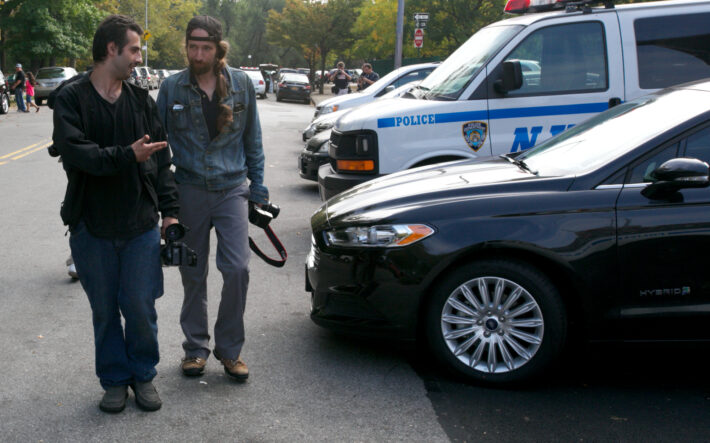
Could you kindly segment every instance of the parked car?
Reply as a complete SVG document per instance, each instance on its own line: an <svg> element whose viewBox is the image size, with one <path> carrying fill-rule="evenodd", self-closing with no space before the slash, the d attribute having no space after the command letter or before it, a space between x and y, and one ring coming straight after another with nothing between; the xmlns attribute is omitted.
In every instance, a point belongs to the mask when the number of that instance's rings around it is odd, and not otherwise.
<svg viewBox="0 0 710 443"><path fill-rule="evenodd" d="M37 85L35 87L35 100L37 105L41 105L45 99L47 99L52 91L62 82L79 74L77 72L73 67L45 67L39 69L36 76Z"/></svg>
<svg viewBox="0 0 710 443"><path fill-rule="evenodd" d="M136 67L132 69L130 77L127 80L128 82L140 87L146 88L147 90L147 79L143 78L142 74L139 69Z"/></svg>
<svg viewBox="0 0 710 443"><path fill-rule="evenodd" d="M6 114L9 112L10 100L9 91L9 87L3 74L0 70L0 114Z"/></svg>
<svg viewBox="0 0 710 443"><path fill-rule="evenodd" d="M165 79L166 78L170 76L170 73L165 69L159 69L155 71L157 72L160 84L162 85L162 83Z"/></svg>
<svg viewBox="0 0 710 443"><path fill-rule="evenodd" d="M311 90L309 80L306 75L297 73L284 73L279 81L277 85L276 100L281 101L285 99L292 100L298 100L310 105L311 100L310 95Z"/></svg>
<svg viewBox="0 0 710 443"><path fill-rule="evenodd" d="M594 340L710 340L710 259L706 252L710 246L710 80L670 88L620 104L527 151L421 167L369 181L329 199L311 218L312 244L306 262L306 289L311 292L311 319L319 325L351 333L414 339L420 334L442 363L471 379L490 384L520 382L543 372L557 359L570 336ZM364 141L337 147L352 151L362 148Z"/></svg>
<svg viewBox="0 0 710 443"><path fill-rule="evenodd" d="M241 69L249 76L252 81L255 91L256 95L261 98L266 98L266 86L264 78L259 68L250 69L250 68L243 67L239 69Z"/></svg>
<svg viewBox="0 0 710 443"><path fill-rule="evenodd" d="M159 87L157 77L151 68L144 66L135 68L140 72L141 81L143 82L143 87L149 90L155 89Z"/></svg>
<svg viewBox="0 0 710 443"><path fill-rule="evenodd" d="M341 96L334 97L324 100L317 105L314 115L314 119L324 114L358 106L368 103L381 96L405 84L415 81L420 81L427 77L438 66L438 63L425 63L421 64L409 65L395 70L382 77L376 82L363 91Z"/></svg>

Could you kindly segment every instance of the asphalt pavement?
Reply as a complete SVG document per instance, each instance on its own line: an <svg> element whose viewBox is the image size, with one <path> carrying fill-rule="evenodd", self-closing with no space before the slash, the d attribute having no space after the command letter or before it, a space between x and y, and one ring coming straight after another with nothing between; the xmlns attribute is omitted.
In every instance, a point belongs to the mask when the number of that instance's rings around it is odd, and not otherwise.
<svg viewBox="0 0 710 443"><path fill-rule="evenodd" d="M204 377L184 378L179 369L182 335L178 321L182 295L178 269L165 268L165 295L157 301L161 358L155 383L165 404L159 412L147 413L136 408L132 394L126 411L112 416L97 410L102 391L94 372L91 312L81 285L68 279L64 262L69 253L68 238L58 214L67 181L59 163L45 153L52 132L51 110L42 105L40 113L0 115L0 227L0 354L5 358L0 383L0 442L147 441L483 441L710 441L710 384L707 378L708 345L618 346L596 345L572 350L554 370L536 383L513 389L490 389L472 385L438 368L426 351L411 345L338 336L313 324L309 318L309 298L304 289L304 261L310 244L309 217L320 205L316 183L299 179L296 164L302 145L300 132L312 118L313 106L275 101L273 94L258 102L266 155L266 181L273 201L283 209L272 225L290 254L285 268L272 268L252 255L246 319L247 337L243 355L252 372L246 384L233 383L211 357ZM214 319L222 280L214 264L216 242L212 242L208 286L210 319ZM275 254L262 232L253 229L253 237L267 254Z"/></svg>

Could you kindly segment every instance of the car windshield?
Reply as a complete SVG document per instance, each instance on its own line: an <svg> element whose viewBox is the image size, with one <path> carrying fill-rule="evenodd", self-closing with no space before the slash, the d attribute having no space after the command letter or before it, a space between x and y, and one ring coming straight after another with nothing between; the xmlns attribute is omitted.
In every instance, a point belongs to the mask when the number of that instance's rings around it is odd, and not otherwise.
<svg viewBox="0 0 710 443"><path fill-rule="evenodd" d="M571 175L580 175L592 171L624 154L679 124L699 114L710 110L710 94L687 90L677 90L666 94L646 96L614 107L519 155L515 159L524 160L528 167L544 176Z"/></svg>
<svg viewBox="0 0 710 443"><path fill-rule="evenodd" d="M381 96L381 98L392 98L399 97L412 88L416 86L421 82L418 81L414 81L403 85L397 88L392 90Z"/></svg>
<svg viewBox="0 0 710 443"><path fill-rule="evenodd" d="M437 100L456 100L474 77L485 64L492 57L514 36L519 32L522 26L516 25L507 25L505 26L493 26L481 29L451 55L421 83L421 88L427 91L426 98Z"/></svg>
<svg viewBox="0 0 710 443"><path fill-rule="evenodd" d="M391 72L377 80L373 85L362 91L360 93L364 95L375 95L391 84L392 84L399 78L412 70L412 66L405 66L407 67L402 67Z"/></svg>
<svg viewBox="0 0 710 443"><path fill-rule="evenodd" d="M294 74L288 73L284 75L283 81L289 82L304 83L309 83L308 77L302 74Z"/></svg>
<svg viewBox="0 0 710 443"><path fill-rule="evenodd" d="M65 78L65 73L64 69L60 68L53 68L51 69L40 69L37 74L36 79L50 79Z"/></svg>

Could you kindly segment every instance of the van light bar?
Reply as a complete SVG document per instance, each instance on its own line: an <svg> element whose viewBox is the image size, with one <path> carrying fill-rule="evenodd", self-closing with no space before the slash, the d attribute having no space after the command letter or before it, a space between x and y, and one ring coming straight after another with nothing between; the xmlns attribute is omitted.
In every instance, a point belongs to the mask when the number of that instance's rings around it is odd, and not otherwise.
<svg viewBox="0 0 710 443"><path fill-rule="evenodd" d="M508 0L503 12L512 13L516 13L539 12L548 11L565 8L569 12L581 10L587 12L591 11L590 6L594 4L603 4L605 8L610 9L614 7L613 0Z"/></svg>

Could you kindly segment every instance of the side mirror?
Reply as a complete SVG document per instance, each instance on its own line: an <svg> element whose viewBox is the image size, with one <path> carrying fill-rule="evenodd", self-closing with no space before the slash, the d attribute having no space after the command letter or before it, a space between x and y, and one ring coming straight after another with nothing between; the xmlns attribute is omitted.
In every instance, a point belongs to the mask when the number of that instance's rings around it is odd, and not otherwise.
<svg viewBox="0 0 710 443"><path fill-rule="evenodd" d="M653 182L642 190L642 194L648 198L654 199L663 198L676 192L681 189L694 188L702 188L710 185L710 166L706 163L700 160L692 158L675 158L665 162L651 173L650 176Z"/></svg>
<svg viewBox="0 0 710 443"><path fill-rule="evenodd" d="M498 93L504 94L510 91L520 89L523 84L522 68L519 60L509 60L502 63L500 76L494 83L494 87Z"/></svg>
<svg viewBox="0 0 710 443"><path fill-rule="evenodd" d="M395 87L394 85L390 85L386 87L384 91L386 92L384 93L387 93L392 91L396 88Z"/></svg>

